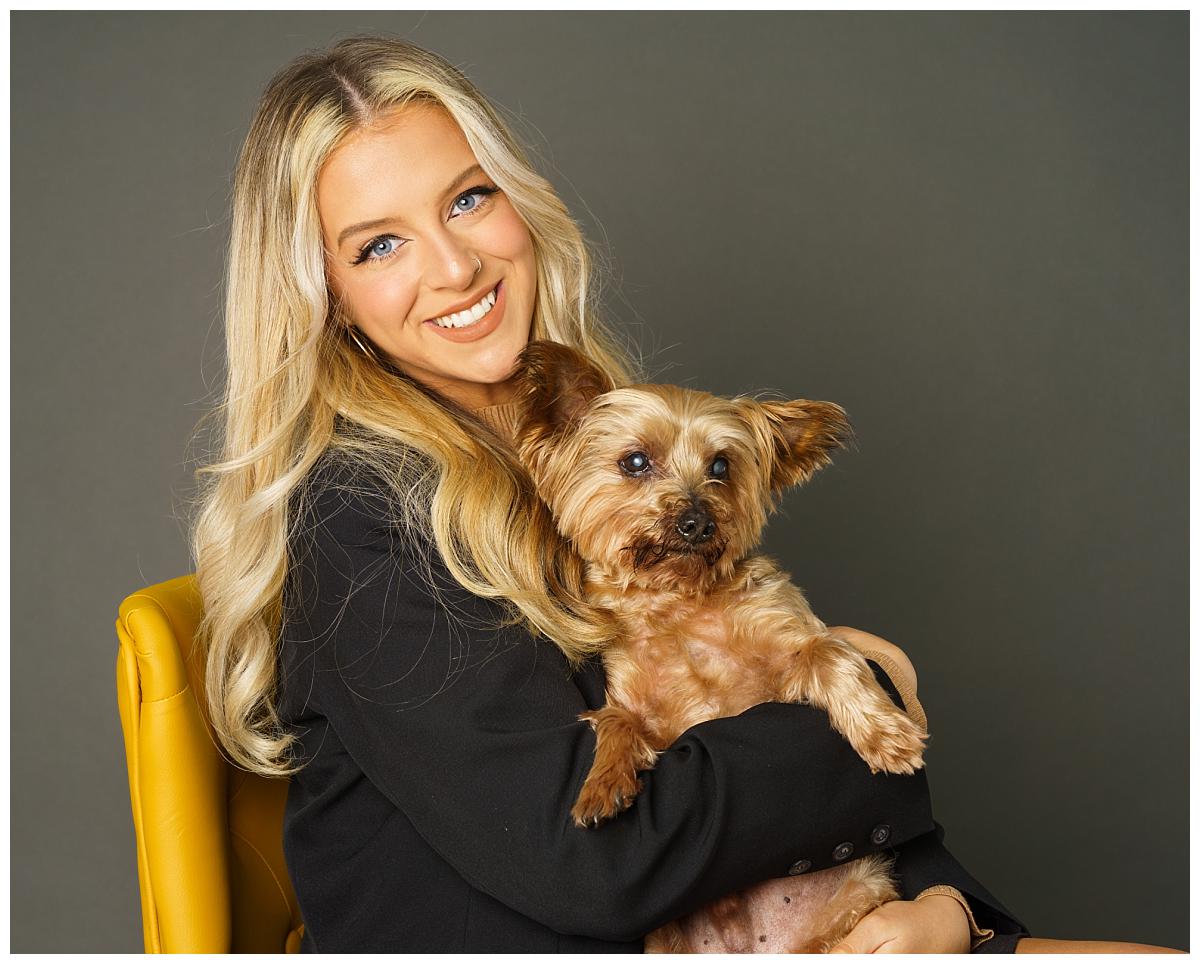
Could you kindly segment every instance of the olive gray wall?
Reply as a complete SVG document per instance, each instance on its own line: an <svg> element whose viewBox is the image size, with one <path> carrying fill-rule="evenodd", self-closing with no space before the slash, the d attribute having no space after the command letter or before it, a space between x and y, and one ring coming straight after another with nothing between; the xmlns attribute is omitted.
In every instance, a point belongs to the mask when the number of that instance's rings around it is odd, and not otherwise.
<svg viewBox="0 0 1200 964"><path fill-rule="evenodd" d="M12 558L12 950L129 952L141 948L134 841L114 689L116 606L132 590L191 570L184 523L197 450L187 442L222 381L221 272L232 164L265 81L294 54L360 31L400 34L449 58L510 113L590 238L606 245L615 274L606 305L647 352L654 376L723 393L763 389L842 402L856 423L860 445L788 499L767 540L825 619L881 633L912 655L933 734L928 756L936 812L957 857L1039 935L1188 944L1187 366L1188 332L1188 13L1062 13L12 12Z"/></svg>

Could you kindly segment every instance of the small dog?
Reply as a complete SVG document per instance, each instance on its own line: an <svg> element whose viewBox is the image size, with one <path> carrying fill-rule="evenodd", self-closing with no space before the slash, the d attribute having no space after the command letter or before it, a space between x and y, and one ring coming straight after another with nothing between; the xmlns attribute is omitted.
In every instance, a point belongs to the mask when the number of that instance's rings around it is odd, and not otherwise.
<svg viewBox="0 0 1200 964"><path fill-rule="evenodd" d="M830 402L728 399L671 385L616 386L582 354L558 343L534 340L522 352L518 379L523 418L517 437L519 452L560 530L585 560L588 599L615 612L622 632L602 654L607 677L607 706L580 715L596 730L596 759L571 813L577 825L590 828L630 807L642 785L636 771L647 769L690 726L765 702L806 702L822 709L874 772L911 773L921 766L925 732L890 700L855 647L830 635L791 580L770 558L753 553L779 494L809 479L851 435L844 409ZM717 901L648 935L646 952L823 952L841 940L864 914L897 895L886 857L873 855L816 873L770 881Z"/></svg>

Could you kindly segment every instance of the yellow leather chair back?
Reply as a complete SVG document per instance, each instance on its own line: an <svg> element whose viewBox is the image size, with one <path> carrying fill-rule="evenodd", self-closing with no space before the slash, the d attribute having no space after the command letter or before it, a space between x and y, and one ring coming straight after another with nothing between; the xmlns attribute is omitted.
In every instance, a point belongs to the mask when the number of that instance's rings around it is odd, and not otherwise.
<svg viewBox="0 0 1200 964"><path fill-rule="evenodd" d="M281 829L288 781L260 777L229 765L220 753L203 709L204 671L193 644L202 606L193 574L138 590L121 603L116 628L120 643L116 668L118 700L126 753L137 852L145 952L265 952L298 951L303 927L283 856Z"/></svg>

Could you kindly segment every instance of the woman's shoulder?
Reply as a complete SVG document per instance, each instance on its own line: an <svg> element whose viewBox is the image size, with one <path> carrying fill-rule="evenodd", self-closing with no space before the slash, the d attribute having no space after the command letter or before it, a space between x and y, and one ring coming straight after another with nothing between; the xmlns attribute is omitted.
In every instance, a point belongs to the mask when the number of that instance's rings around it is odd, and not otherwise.
<svg viewBox="0 0 1200 964"><path fill-rule="evenodd" d="M326 522L349 511L372 517L386 515L387 487L376 471L366 464L340 453L327 450L317 460L294 490L292 498L295 517L310 525L319 522Z"/></svg>
<svg viewBox="0 0 1200 964"><path fill-rule="evenodd" d="M404 475L427 469L428 458L410 445L381 435L370 429L339 414L335 414L333 421L333 433L324 450L310 467L305 477L306 484L316 487L340 487L375 492L386 490L385 476L391 474Z"/></svg>
<svg viewBox="0 0 1200 964"><path fill-rule="evenodd" d="M386 485L378 469L370 463L343 450L330 447L326 449L310 467L298 489L314 494L320 494L330 491L343 491L348 494L366 497L386 492Z"/></svg>
<svg viewBox="0 0 1200 964"><path fill-rule="evenodd" d="M357 501L389 501L394 496L424 488L433 476L433 467L429 457L409 445L376 436L358 426L344 428L351 424L339 416L335 422L340 428L335 437L310 467L296 490L297 496L339 494ZM337 444L338 436L344 437L348 444Z"/></svg>
<svg viewBox="0 0 1200 964"><path fill-rule="evenodd" d="M316 460L292 493L291 514L291 541L295 544L314 540L326 550L332 547L353 548L366 545L385 546L392 552L403 547L411 551L421 548L423 526L404 525L404 520L411 518L413 506L403 504L404 494L384 473L381 467L344 450L328 449Z"/></svg>

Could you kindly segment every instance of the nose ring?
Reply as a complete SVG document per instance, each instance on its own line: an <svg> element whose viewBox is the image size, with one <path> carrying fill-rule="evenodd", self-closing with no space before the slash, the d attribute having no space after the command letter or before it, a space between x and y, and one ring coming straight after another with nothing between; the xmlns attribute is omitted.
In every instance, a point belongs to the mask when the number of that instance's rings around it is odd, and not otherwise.
<svg viewBox="0 0 1200 964"><path fill-rule="evenodd" d="M480 259L476 256L474 259L476 266L475 273L477 273L481 270L482 266Z"/></svg>

